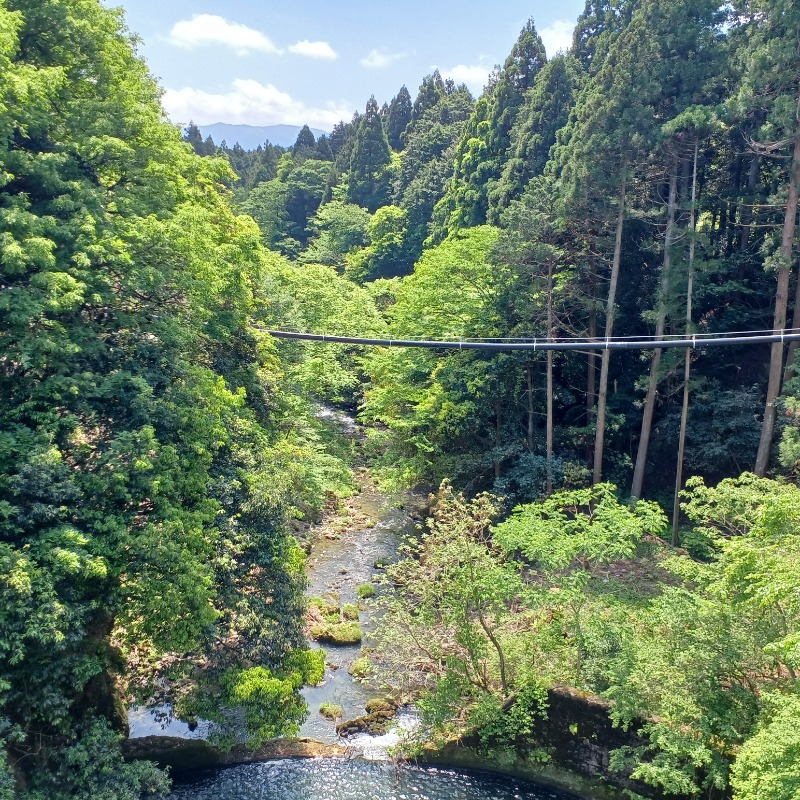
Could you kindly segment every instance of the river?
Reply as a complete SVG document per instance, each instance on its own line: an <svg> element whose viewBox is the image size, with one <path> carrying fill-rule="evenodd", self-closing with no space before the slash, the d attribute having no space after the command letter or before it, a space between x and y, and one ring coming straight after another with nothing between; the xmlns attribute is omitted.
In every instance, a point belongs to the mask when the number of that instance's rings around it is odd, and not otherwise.
<svg viewBox="0 0 800 800"><path fill-rule="evenodd" d="M339 759L278 760L220 770L177 787L170 796L171 800L509 800L571 800L567 795L523 781L487 773L409 766L395 767L385 762Z"/></svg>
<svg viewBox="0 0 800 800"><path fill-rule="evenodd" d="M534 800L569 800L569 796L519 780L487 773L391 764L385 749L398 741L399 733L414 726L413 711L400 709L396 728L380 738L362 734L343 740L350 747L351 758L288 759L235 766L193 775L189 781L176 784L170 800L212 800L419 800L512 800L519 797ZM340 603L358 604L357 586L372 582L381 573L380 564L394 559L404 538L414 533L424 512L425 496L410 493L388 496L378 489L367 470L356 470L360 492L345 504L342 517L316 529L307 563L308 597L337 596ZM342 707L342 720L363 716L367 700L381 695L377 687L353 680L347 669L362 654L361 645L334 647L326 644L326 666L324 679L320 685L302 690L309 707L309 716L299 735L327 743L340 742L334 722L318 713L321 703L333 703ZM132 737L156 732L182 736L204 736L203 726L191 733L177 720L157 721L145 710L131 714ZM362 434L350 416L324 408L319 414L340 428L342 434L357 439ZM371 602L361 603L359 619L368 646L370 632L377 623L370 612Z"/></svg>

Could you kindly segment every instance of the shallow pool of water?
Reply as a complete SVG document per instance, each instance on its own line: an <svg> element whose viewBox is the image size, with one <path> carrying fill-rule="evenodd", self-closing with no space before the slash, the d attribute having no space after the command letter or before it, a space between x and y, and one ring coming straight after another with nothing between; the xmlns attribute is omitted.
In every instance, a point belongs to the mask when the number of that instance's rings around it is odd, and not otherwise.
<svg viewBox="0 0 800 800"><path fill-rule="evenodd" d="M407 766L396 767L391 764L341 759L306 759L277 761L231 767L201 776L189 783L176 785L170 800L279 800L578 800L570 796L517 779L487 773Z"/></svg>

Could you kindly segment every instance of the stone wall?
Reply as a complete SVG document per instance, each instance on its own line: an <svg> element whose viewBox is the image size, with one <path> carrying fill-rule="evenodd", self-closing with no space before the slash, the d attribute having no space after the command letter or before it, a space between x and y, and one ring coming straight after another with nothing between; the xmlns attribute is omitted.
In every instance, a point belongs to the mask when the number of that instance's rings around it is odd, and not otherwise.
<svg viewBox="0 0 800 800"><path fill-rule="evenodd" d="M517 748L518 756L515 761L497 761L481 753L477 739L469 737L428 754L425 760L434 763L502 772L539 781L592 800L613 800L624 797L623 790L628 789L645 796L661 797L653 788L609 769L610 752L622 746L637 746L645 742L633 732L613 727L608 714L609 704L598 697L566 687L554 687L548 691L548 714L546 719L537 720L531 746L543 748L551 755L551 760L544 764L524 758L526 743L519 742Z"/></svg>

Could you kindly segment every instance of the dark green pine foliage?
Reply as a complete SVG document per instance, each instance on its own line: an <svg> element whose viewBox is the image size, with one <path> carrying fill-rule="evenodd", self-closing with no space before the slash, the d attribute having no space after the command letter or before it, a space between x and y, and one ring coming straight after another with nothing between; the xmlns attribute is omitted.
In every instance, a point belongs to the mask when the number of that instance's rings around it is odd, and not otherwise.
<svg viewBox="0 0 800 800"><path fill-rule="evenodd" d="M184 129L183 140L191 145L196 154L203 156L214 155L217 148L211 136L206 137L203 141L201 131L194 122L190 122L188 126Z"/></svg>
<svg viewBox="0 0 800 800"><path fill-rule="evenodd" d="M330 138L327 135L323 134L317 139L315 150L314 157L320 160L333 161L334 157L330 142Z"/></svg>
<svg viewBox="0 0 800 800"><path fill-rule="evenodd" d="M389 178L387 168L391 161L391 152L376 100L373 95L367 104L364 116L361 118L354 142L350 162L348 190L348 200L362 206L374 213L378 207L385 205L389 197Z"/></svg>
<svg viewBox="0 0 800 800"><path fill-rule="evenodd" d="M334 126L330 138L330 143L334 158L337 175L342 175L350 169L350 160L362 114L355 112L351 121L347 123L341 121Z"/></svg>
<svg viewBox="0 0 800 800"><path fill-rule="evenodd" d="M434 223L434 236L438 241L449 232L482 224L487 220L490 194L501 175L509 150L513 125L524 102L525 93L532 87L536 77L547 61L545 49L532 21L528 20L498 76L477 103L471 120L456 152L454 175L449 189L436 211Z"/></svg>
<svg viewBox="0 0 800 800"><path fill-rule="evenodd" d="M204 155L203 148L203 141L201 132L197 125L192 120L184 130L183 135L183 140L190 144L197 155Z"/></svg>
<svg viewBox="0 0 800 800"><path fill-rule="evenodd" d="M626 27L639 4L640 0L586 0L585 9L579 17L574 31L572 51L586 73L592 75L598 71L611 45L622 30Z"/></svg>
<svg viewBox="0 0 800 800"><path fill-rule="evenodd" d="M219 152L227 158L235 174L235 180L226 180L226 185L229 185L238 201L243 202L255 187L276 177L278 166L281 156L285 152L282 147L272 145L267 141L263 146L259 145L255 150L246 151L237 143L233 148L221 147ZM216 153L216 147L205 155L212 155Z"/></svg>
<svg viewBox="0 0 800 800"><path fill-rule="evenodd" d="M242 210L253 217L260 227L265 244L286 254L297 255L307 242L312 232L308 226L327 193L334 171L333 162L311 158L294 158L291 153L284 153L279 163L276 177L255 187L241 204Z"/></svg>
<svg viewBox="0 0 800 800"><path fill-rule="evenodd" d="M505 63L492 93L492 109L490 118L492 125L489 141L492 152L502 154L507 150L510 143L510 133L518 112L524 101L524 95L532 86L537 75L546 63L547 59L544 47L531 18L526 24Z"/></svg>
<svg viewBox="0 0 800 800"><path fill-rule="evenodd" d="M493 174L495 165L491 157L488 144L490 107L490 100L484 95L478 99L455 153L453 174L443 197L436 205L432 217L432 242L438 243L444 240L448 234L460 229L477 226L486 215L488 204L488 184Z"/></svg>
<svg viewBox="0 0 800 800"><path fill-rule="evenodd" d="M396 96L391 100L386 117L386 132L390 147L397 152L403 151L404 143L403 135L411 120L413 106L410 95L405 85L403 85Z"/></svg>
<svg viewBox="0 0 800 800"><path fill-rule="evenodd" d="M304 125L298 135L292 150L292 154L295 160L312 157L316 154L316 140L308 125Z"/></svg>
<svg viewBox="0 0 800 800"><path fill-rule="evenodd" d="M245 174L239 178L244 186L248 191L260 183L272 179L276 176L278 164L283 150L266 141L265 146L259 146L254 152Z"/></svg>
<svg viewBox="0 0 800 800"><path fill-rule="evenodd" d="M556 133L566 124L580 84L582 74L577 61L570 55L558 55L543 67L525 98L525 104L518 115L511 134L510 156L507 161L501 178L489 195L489 222L497 224L502 213L512 200L519 199L530 180L543 173L551 147L556 143Z"/></svg>
<svg viewBox="0 0 800 800"><path fill-rule="evenodd" d="M406 249L415 262L422 253L423 244L429 234L429 226L435 205L443 196L453 172L455 150L474 108L474 101L468 89L463 85L454 88L443 85L438 100L410 125L405 135L406 143L395 188L395 203L408 213L408 227L406 235Z"/></svg>
<svg viewBox="0 0 800 800"><path fill-rule="evenodd" d="M426 111L434 106L445 91L444 82L438 69L437 68L434 72L424 78L422 83L419 88L417 96L414 101L412 109L411 122L412 125L423 116Z"/></svg>

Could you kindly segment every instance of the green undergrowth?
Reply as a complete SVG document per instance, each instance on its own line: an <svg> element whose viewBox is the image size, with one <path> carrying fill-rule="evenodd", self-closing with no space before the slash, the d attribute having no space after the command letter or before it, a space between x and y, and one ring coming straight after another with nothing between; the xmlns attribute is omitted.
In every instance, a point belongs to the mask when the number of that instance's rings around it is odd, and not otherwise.
<svg viewBox="0 0 800 800"><path fill-rule="evenodd" d="M746 474L711 487L691 478L683 495L683 511L713 553L702 561L666 544L667 520L655 502L624 503L610 485L557 493L537 503L522 505L501 521L497 500L485 494L468 501L444 485L434 503L429 531L406 547L405 558L387 570L390 589L380 601L384 614L377 637L380 679L416 697L422 718L419 736L439 745L471 733L484 750L510 762L523 754L537 753L536 720L547 717L547 689L561 685L606 702L611 723L638 735L610 753L610 771L679 797L734 788L740 798L793 797L798 741L784 708L794 708L800 685L794 676L800 664L800 488Z"/></svg>

